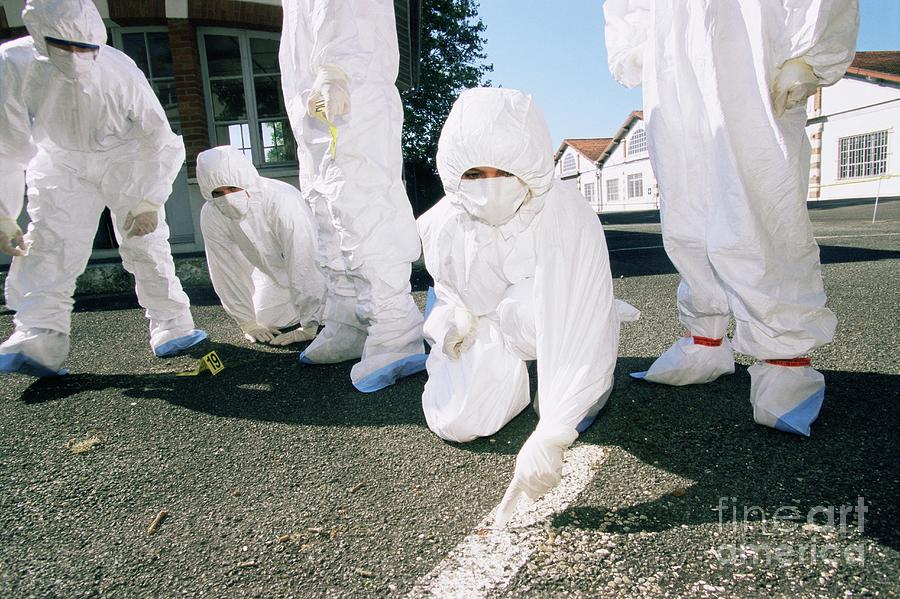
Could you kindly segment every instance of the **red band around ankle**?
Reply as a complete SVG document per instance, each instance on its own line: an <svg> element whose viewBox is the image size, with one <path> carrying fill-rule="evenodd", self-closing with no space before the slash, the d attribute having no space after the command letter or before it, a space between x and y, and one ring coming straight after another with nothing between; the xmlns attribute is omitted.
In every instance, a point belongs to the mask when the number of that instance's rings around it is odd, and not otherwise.
<svg viewBox="0 0 900 599"><path fill-rule="evenodd" d="M694 344L703 346L712 347L717 347L722 345L723 338L712 338L697 336L692 336L693 342Z"/></svg>
<svg viewBox="0 0 900 599"><path fill-rule="evenodd" d="M789 367L807 367L811 366L811 358L805 358L779 359L765 360L766 363L778 366Z"/></svg>

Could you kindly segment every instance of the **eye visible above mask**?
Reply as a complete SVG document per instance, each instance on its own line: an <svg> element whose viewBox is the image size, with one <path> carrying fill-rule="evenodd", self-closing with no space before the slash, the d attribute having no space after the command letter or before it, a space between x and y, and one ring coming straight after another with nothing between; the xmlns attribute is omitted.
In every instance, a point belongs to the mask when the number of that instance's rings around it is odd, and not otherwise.
<svg viewBox="0 0 900 599"><path fill-rule="evenodd" d="M233 220L242 220L246 215L249 209L249 192L242 190L213 198L211 201L223 216Z"/></svg>
<svg viewBox="0 0 900 599"><path fill-rule="evenodd" d="M82 79L92 71L96 60L97 52L72 52L56 47L52 45L48 45L48 56L51 63L64 75L68 78L74 80Z"/></svg>
<svg viewBox="0 0 900 599"><path fill-rule="evenodd" d="M499 226L513 218L518 210L528 197L529 189L517 176L462 180L457 193L458 200L462 207L473 217L493 226Z"/></svg>

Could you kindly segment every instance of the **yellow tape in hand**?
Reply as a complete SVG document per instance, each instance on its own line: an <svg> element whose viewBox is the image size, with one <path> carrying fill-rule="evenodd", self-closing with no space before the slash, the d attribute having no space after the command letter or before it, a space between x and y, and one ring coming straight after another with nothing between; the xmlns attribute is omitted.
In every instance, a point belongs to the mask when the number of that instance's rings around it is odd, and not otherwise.
<svg viewBox="0 0 900 599"><path fill-rule="evenodd" d="M315 117L322 122L328 127L331 138L330 153L332 160L335 158L337 135L338 132L336 126L325 117L325 104L324 100L319 100L316 104Z"/></svg>

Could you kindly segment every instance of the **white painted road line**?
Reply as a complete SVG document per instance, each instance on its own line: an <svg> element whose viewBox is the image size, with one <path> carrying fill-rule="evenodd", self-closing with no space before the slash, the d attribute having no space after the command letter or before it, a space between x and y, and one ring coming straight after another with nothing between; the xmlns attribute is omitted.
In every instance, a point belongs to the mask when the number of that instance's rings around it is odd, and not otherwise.
<svg viewBox="0 0 900 599"><path fill-rule="evenodd" d="M476 531L469 535L439 564L428 574L422 577L407 595L411 598L438 597L442 599L467 599L483 597L493 590L505 588L541 543L546 541L546 532L539 524L546 518L567 508L593 479L597 467L604 461L606 454L599 446L584 444L572 448L567 453L561 482L558 487L535 502L522 501L505 529L490 529L496 508L482 520Z"/></svg>

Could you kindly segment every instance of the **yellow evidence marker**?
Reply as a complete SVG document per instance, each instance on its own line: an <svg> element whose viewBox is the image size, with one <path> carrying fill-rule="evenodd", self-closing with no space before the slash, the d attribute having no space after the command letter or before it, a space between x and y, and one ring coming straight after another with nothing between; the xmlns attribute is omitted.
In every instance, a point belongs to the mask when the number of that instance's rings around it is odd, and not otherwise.
<svg viewBox="0 0 900 599"><path fill-rule="evenodd" d="M212 351L201 358L196 369L190 371L178 373L176 376L197 376L202 372L208 370L211 375L215 376L225 368L223 363L215 351Z"/></svg>

